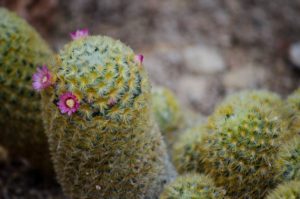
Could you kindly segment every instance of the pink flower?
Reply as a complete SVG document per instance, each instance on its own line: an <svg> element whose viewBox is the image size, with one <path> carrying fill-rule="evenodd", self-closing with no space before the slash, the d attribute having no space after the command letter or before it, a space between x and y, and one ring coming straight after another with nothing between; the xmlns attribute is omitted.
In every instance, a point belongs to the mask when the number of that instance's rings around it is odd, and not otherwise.
<svg viewBox="0 0 300 199"><path fill-rule="evenodd" d="M44 66L37 68L37 72L32 76L33 81L32 85L34 89L40 92L42 90L52 85L52 79L53 79L51 74L48 68L44 64Z"/></svg>
<svg viewBox="0 0 300 199"><path fill-rule="evenodd" d="M77 30L75 31L70 33L71 38L74 40L75 40L86 37L90 34L89 33L88 29L79 29L81 30Z"/></svg>
<svg viewBox="0 0 300 199"><path fill-rule="evenodd" d="M109 106L113 106L117 103L115 99L111 98L108 100L108 104Z"/></svg>
<svg viewBox="0 0 300 199"><path fill-rule="evenodd" d="M142 64L144 59L144 56L141 54L139 54L135 56L135 61L139 63L140 64Z"/></svg>
<svg viewBox="0 0 300 199"><path fill-rule="evenodd" d="M79 103L77 97L73 94L71 92L67 92L63 94L62 94L59 98L58 106L62 114L66 113L70 116L71 115L77 111L79 107Z"/></svg>

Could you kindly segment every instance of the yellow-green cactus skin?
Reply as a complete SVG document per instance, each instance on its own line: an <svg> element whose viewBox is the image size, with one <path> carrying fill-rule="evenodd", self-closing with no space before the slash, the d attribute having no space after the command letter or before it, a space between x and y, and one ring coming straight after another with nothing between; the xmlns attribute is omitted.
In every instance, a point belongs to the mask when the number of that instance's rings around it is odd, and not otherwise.
<svg viewBox="0 0 300 199"><path fill-rule="evenodd" d="M152 99L154 114L163 135L165 135L169 133L178 129L183 126L183 118L181 108L179 103L172 91L166 88L162 87L154 87L152 90Z"/></svg>
<svg viewBox="0 0 300 199"><path fill-rule="evenodd" d="M41 115L40 102L40 98L39 94L34 92L32 88L32 76L37 66L49 63L52 53L47 45L33 28L22 19L16 15L3 8L0 8L0 85L0 124L1 128L0 139L0 144L7 148L11 154L22 156L27 158L34 166L39 168L46 172L50 171L52 167L50 161L50 156L48 151L47 140L43 130L43 125Z"/></svg>
<svg viewBox="0 0 300 199"><path fill-rule="evenodd" d="M221 117L219 118L229 117L234 114L236 108L245 107L249 105L247 104L253 104L254 102L257 107L267 107L275 109L279 112L282 112L283 102L280 96L277 94L270 91L264 90L246 90L244 91L238 92L227 97L224 100L215 110L213 114L208 118L208 125L212 130L215 126L215 123L220 120L217 118Z"/></svg>
<svg viewBox="0 0 300 199"><path fill-rule="evenodd" d="M285 107L285 115L289 122L290 122L289 126L289 130L291 135L290 137L292 137L295 135L300 134L300 89L298 89L292 93L286 100Z"/></svg>
<svg viewBox="0 0 300 199"><path fill-rule="evenodd" d="M292 181L288 182L281 184L266 197L266 199L299 199L300 197L300 181Z"/></svg>
<svg viewBox="0 0 300 199"><path fill-rule="evenodd" d="M160 199L222 199L226 198L225 195L225 191L221 188L219 188L215 186L213 181L210 177L203 175L195 174L191 173L186 175L180 176L174 181L165 187L164 191L163 192L160 197Z"/></svg>
<svg viewBox="0 0 300 199"><path fill-rule="evenodd" d="M205 144L207 153L204 158L205 172L213 177L217 186L224 186L229 196L236 198L263 198L269 189L273 188L277 183L275 176L278 172L275 165L279 148L281 145L281 137L286 131L286 125L281 119L281 115L267 106L263 107L255 103L249 104L245 107L236 108L235 112L231 116L227 116L222 119L220 117L215 128L214 133L210 134Z"/></svg>
<svg viewBox="0 0 300 199"><path fill-rule="evenodd" d="M103 198L108 199L122 198L126 199L157 198L161 192L164 185L175 177L175 172L170 163L162 137L154 119L151 106L151 90L147 75L141 63L136 60L134 52L120 41L116 41L108 37L98 36L87 36L73 41L65 46L57 56L55 66L51 68L51 73L57 78L53 86L43 91L42 97L44 116L46 120L45 124L49 141L51 153L58 179L64 191L70 198L77 199ZM64 113L59 105L62 98L66 93L73 94L73 101L65 101L65 106L74 107L74 103L78 103L77 110L70 114Z"/></svg>
<svg viewBox="0 0 300 199"><path fill-rule="evenodd" d="M191 172L195 172L200 173L204 172L203 162L202 162L205 149L202 144L204 141L207 133L207 129L204 123L190 128L186 130L179 137L173 146L172 155L173 162L177 170L180 174Z"/></svg>
<svg viewBox="0 0 300 199"><path fill-rule="evenodd" d="M279 157L276 163L277 167L280 172L279 173L279 178L281 181L285 181L296 180L300 181L300 135L296 135L288 142L284 144L281 148L279 152Z"/></svg>

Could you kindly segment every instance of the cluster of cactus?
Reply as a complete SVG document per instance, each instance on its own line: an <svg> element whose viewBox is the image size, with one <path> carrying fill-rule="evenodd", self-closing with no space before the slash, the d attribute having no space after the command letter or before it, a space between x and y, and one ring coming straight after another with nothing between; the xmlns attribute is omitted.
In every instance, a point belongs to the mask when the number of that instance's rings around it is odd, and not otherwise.
<svg viewBox="0 0 300 199"><path fill-rule="evenodd" d="M289 121L283 116L284 108L284 103L278 95L267 91L244 91L227 97L216 109L215 111L201 127L197 126L185 132L175 144L173 150L173 155L174 163L179 173L198 172L211 176L217 186L223 186L226 190L226 195L235 198L262 198L281 181L285 180L297 179L299 163L299 153L298 151L299 145L287 138L292 135L289 132Z"/></svg>
<svg viewBox="0 0 300 199"><path fill-rule="evenodd" d="M53 163L55 172L65 194L73 199L104 198L178 199L201 198L205 199L232 198L299 198L300 186L300 89L289 96L285 102L277 94L267 91L244 91L227 97L204 123L198 124L185 130L177 137L174 133L178 134L185 124L187 115L181 108L175 97L168 89L156 88L151 91L151 86L143 65L143 56L135 54L132 49L121 42L105 36L89 36L86 30L76 32L71 35L74 41L69 43L55 56L36 32L23 20L4 9L0 9L1 22L0 49L0 120L1 130L0 143L12 153L26 157L35 166L47 172L51 172ZM165 137L165 141L170 142L177 138L172 150L172 158L177 171L183 175L175 179L177 173L169 159L161 131Z"/></svg>
<svg viewBox="0 0 300 199"><path fill-rule="evenodd" d="M49 57L52 57L52 52L47 45L33 28L22 19L16 15L3 8L0 8L0 72L0 124L1 128L0 139L0 144L9 150L12 155L20 155L27 158L33 165L41 169L46 173L51 173L52 167L50 160L46 137L44 133L42 117L41 118L40 98L39 94L34 92L32 88L32 78L37 66L50 63Z"/></svg>

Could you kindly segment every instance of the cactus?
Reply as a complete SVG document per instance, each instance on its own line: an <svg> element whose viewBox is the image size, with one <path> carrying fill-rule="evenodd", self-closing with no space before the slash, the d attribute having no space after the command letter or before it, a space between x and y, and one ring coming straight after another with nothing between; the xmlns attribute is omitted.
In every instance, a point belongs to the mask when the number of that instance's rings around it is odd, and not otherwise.
<svg viewBox="0 0 300 199"><path fill-rule="evenodd" d="M47 139L43 131L43 125L41 117L40 100L39 94L34 92L31 87L31 79L36 67L40 65L49 63L52 52L46 44L34 29L22 19L16 15L3 8L0 8L0 59L0 123L1 129L0 144L7 148L12 155L17 155L26 157L35 167L39 168L46 173L51 172L52 168L47 143Z"/></svg>
<svg viewBox="0 0 300 199"><path fill-rule="evenodd" d="M282 111L283 103L280 96L272 92L265 90L245 90L247 91L242 91L228 96L215 110L213 114L213 115L208 118L208 128L209 126L212 130L215 126L215 122L219 121L218 117L219 118L229 117L231 116L235 113L235 109L237 108L249 106L249 104L254 104L259 107L260 106L269 107L275 109L279 112L281 112Z"/></svg>
<svg viewBox="0 0 300 199"><path fill-rule="evenodd" d="M173 93L168 89L163 87L154 87L152 90L152 96L153 108L155 116L155 118L158 124L163 135L169 134L169 133L178 129L183 125L182 122L182 114L180 105Z"/></svg>
<svg viewBox="0 0 300 199"><path fill-rule="evenodd" d="M277 158L277 153L281 144L281 139L286 129L286 124L281 119L281 115L266 104L261 104L256 101L249 101L246 106L240 106L236 105L231 115L225 115L222 119L219 115L214 128L214 132L209 135L205 144L206 152L203 159L205 172L213 177L217 186L224 186L229 196L237 198L263 198L269 189L273 188L277 183L277 179L274 177L278 172L275 165L275 161Z"/></svg>
<svg viewBox="0 0 300 199"><path fill-rule="evenodd" d="M299 180L300 182L300 136L294 136L294 138L287 143L282 146L279 152L279 157L277 161L276 162L277 167L280 172L279 173L279 179L282 181Z"/></svg>
<svg viewBox="0 0 300 199"><path fill-rule="evenodd" d="M151 93L148 78L142 66L141 57L136 57L131 49L119 41L114 40L108 37L98 36L86 36L75 40L65 46L57 56L56 63L51 72L56 80L52 86L42 91L42 103L45 120L46 133L49 139L50 148L57 177L66 195L72 198L153 198L158 197L165 183L169 182L176 174L170 163L166 152L166 148L159 130L155 122L151 109Z"/></svg>
<svg viewBox="0 0 300 199"><path fill-rule="evenodd" d="M180 176L173 182L166 186L163 192L160 197L160 199L224 199L225 197L225 192L222 188L218 188L214 185L213 181L210 177L203 175L195 174L191 173L186 175Z"/></svg>
<svg viewBox="0 0 300 199"><path fill-rule="evenodd" d="M266 197L266 199L296 199L300 198L300 181L292 181L288 182L281 184Z"/></svg>
<svg viewBox="0 0 300 199"><path fill-rule="evenodd" d="M179 174L190 172L196 172L200 173L204 172L203 164L202 159L203 159L202 154L203 154L205 149L202 145L206 136L207 130L205 124L200 124L202 125L197 125L194 127L187 129L184 133L180 135L178 139L175 143L172 152L173 161L175 166Z"/></svg>
<svg viewBox="0 0 300 199"><path fill-rule="evenodd" d="M300 134L300 89L298 89L292 93L286 100L284 112L285 116L289 122L289 130L291 139L294 135Z"/></svg>

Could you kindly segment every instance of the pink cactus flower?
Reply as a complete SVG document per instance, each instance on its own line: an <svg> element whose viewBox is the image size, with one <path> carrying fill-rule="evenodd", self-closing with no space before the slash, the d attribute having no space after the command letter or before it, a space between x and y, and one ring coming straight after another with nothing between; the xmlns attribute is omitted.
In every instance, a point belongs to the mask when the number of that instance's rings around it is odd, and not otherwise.
<svg viewBox="0 0 300 199"><path fill-rule="evenodd" d="M62 114L68 113L67 114L70 116L74 113L79 109L79 104L78 100L76 96L70 92L65 92L67 93L62 94L59 98L58 106Z"/></svg>
<svg viewBox="0 0 300 199"><path fill-rule="evenodd" d="M139 54L135 56L135 61L139 63L141 65L143 63L144 57L142 54Z"/></svg>
<svg viewBox="0 0 300 199"><path fill-rule="evenodd" d="M32 85L35 90L39 92L44 89L52 85L53 84L52 79L52 75L47 67L47 66L44 65L44 66L37 68L37 72L32 76L33 81Z"/></svg>
<svg viewBox="0 0 300 199"><path fill-rule="evenodd" d="M109 106L113 106L117 103L115 99L111 98L108 100L108 104Z"/></svg>
<svg viewBox="0 0 300 199"><path fill-rule="evenodd" d="M70 33L71 38L74 40L75 40L86 37L90 34L89 33L88 29L79 29L81 30L77 30L75 31Z"/></svg>

